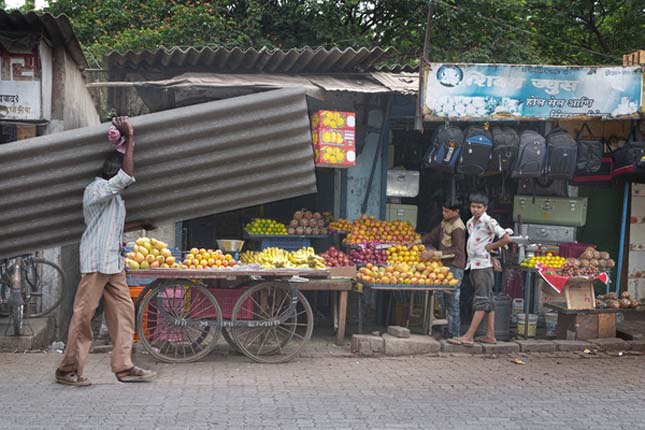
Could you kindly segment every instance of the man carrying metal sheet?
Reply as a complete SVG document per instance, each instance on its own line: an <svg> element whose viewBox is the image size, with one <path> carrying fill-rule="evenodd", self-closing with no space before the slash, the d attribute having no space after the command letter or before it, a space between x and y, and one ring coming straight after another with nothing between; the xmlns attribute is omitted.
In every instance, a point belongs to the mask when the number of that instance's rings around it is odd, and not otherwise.
<svg viewBox="0 0 645 430"><path fill-rule="evenodd" d="M102 177L98 177L86 187L83 199L83 210L86 227L80 243L80 256L81 278L75 298L64 357L55 373L56 383L75 386L86 386L92 383L82 375L92 341L91 320L102 296L104 300L105 316L113 346L111 368L120 382L134 382L147 381L155 377L157 373L134 366L131 360L132 343L134 331L134 306L131 300L120 250L126 214L125 205L120 193L134 182L134 130L127 117L116 117L112 122L124 139L124 154L114 151L104 163Z"/></svg>

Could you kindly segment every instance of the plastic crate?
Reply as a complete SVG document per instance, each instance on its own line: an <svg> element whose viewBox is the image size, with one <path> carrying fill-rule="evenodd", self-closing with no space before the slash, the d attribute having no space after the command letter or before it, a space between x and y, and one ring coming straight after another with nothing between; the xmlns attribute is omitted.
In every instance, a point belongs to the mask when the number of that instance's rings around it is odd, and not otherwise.
<svg viewBox="0 0 645 430"><path fill-rule="evenodd" d="M560 243L559 248L559 253L558 253L560 257L569 258L578 258L586 249L590 247L595 248L594 244L572 242L568 243Z"/></svg>
<svg viewBox="0 0 645 430"><path fill-rule="evenodd" d="M251 287L242 287L240 288L208 288L208 290L216 299L221 309L223 319L231 319L232 315L233 309L237 301L244 292ZM202 294L197 291L193 290L192 303L197 305L193 308L192 314L201 318L208 317L215 317L214 313L202 312L202 309L207 307L210 302L203 298ZM238 320L245 320L252 319L253 315L253 302L250 296L243 305L238 315Z"/></svg>
<svg viewBox="0 0 645 430"><path fill-rule="evenodd" d="M283 238L265 238L261 239L260 246L261 250L272 247L280 248L289 251L296 251L302 248L311 246L311 240L308 238L290 238L287 237Z"/></svg>
<svg viewBox="0 0 645 430"><path fill-rule="evenodd" d="M135 305L140 294L146 286L129 286L130 296ZM147 331L148 325L148 312L144 310L143 321L143 329ZM140 339L135 329L133 340L134 342L138 342Z"/></svg>

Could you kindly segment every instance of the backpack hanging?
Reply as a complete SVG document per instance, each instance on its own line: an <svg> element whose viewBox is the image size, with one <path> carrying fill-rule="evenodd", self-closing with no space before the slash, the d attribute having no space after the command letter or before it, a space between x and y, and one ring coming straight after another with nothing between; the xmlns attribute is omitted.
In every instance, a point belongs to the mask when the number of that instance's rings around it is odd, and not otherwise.
<svg viewBox="0 0 645 430"><path fill-rule="evenodd" d="M463 132L458 127L446 124L439 127L435 132L432 139L432 145L424 157L424 163L430 168L441 171L450 173L454 173L461 152L463 141Z"/></svg>
<svg viewBox="0 0 645 430"><path fill-rule="evenodd" d="M511 177L516 178L536 178L542 176L544 171L546 156L546 146L544 137L537 132L532 130L527 130L521 133L519 140L519 148L517 157L512 167Z"/></svg>
<svg viewBox="0 0 645 430"><path fill-rule="evenodd" d="M585 122L578 132L575 139L578 145L576 169L576 176L587 175L591 175L599 172L602 165L602 160L604 153L604 144L601 140L593 138L593 134L587 123ZM581 137L585 129L588 133L589 137L582 139Z"/></svg>
<svg viewBox="0 0 645 430"><path fill-rule="evenodd" d="M457 173L468 175L477 176L483 175L486 171L490 162L493 148L493 138L491 134L485 127L479 126L470 126L466 131L461 153L457 167Z"/></svg>
<svg viewBox="0 0 645 430"><path fill-rule="evenodd" d="M627 140L624 145L613 152L613 156L615 163L616 174L630 173L637 169L645 169L645 144L642 140L642 136L637 126L632 126Z"/></svg>
<svg viewBox="0 0 645 430"><path fill-rule="evenodd" d="M557 127L546 135L547 157L545 171L545 176L550 179L571 179L575 172L577 164L577 154L578 152L576 140L571 137L565 129Z"/></svg>
<svg viewBox="0 0 645 430"><path fill-rule="evenodd" d="M517 156L519 148L519 137L514 128L503 126L497 126L492 128L493 144L493 150L487 173L492 175L510 171L514 161Z"/></svg>

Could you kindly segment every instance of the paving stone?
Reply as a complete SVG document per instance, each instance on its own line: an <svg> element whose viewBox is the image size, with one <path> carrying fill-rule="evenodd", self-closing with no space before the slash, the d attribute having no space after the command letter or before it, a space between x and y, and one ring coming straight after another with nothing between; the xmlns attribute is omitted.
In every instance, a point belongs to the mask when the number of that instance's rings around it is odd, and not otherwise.
<svg viewBox="0 0 645 430"><path fill-rule="evenodd" d="M593 346L588 342L584 341L572 340L554 340L553 342L556 346L557 351L569 352L572 351L582 351Z"/></svg>
<svg viewBox="0 0 645 430"><path fill-rule="evenodd" d="M488 344L482 343L483 353L488 354L508 354L518 352L521 350L518 344L514 342L498 342L495 344Z"/></svg>
<svg viewBox="0 0 645 430"><path fill-rule="evenodd" d="M400 338L409 338L411 333L409 329L404 327L398 326L388 326L387 330L390 335Z"/></svg>
<svg viewBox="0 0 645 430"><path fill-rule="evenodd" d="M410 338L404 339L398 338L388 334L384 334L383 338L385 342L385 354L391 356L397 356L423 354L434 353L440 352L441 347L440 342L429 336L421 335L411 335Z"/></svg>
<svg viewBox="0 0 645 430"><path fill-rule="evenodd" d="M592 339L588 341L600 351L623 351L628 350L630 345L624 340L619 338L602 338L598 339Z"/></svg>
<svg viewBox="0 0 645 430"><path fill-rule="evenodd" d="M480 343L476 343L472 346L457 345L447 342L447 340L440 340L441 348L441 352L452 353L480 354L483 352L483 348Z"/></svg>
<svg viewBox="0 0 645 430"><path fill-rule="evenodd" d="M633 351L637 351L644 352L645 350L645 340L632 340L630 341L626 341L629 347L629 350Z"/></svg>
<svg viewBox="0 0 645 430"><path fill-rule="evenodd" d="M384 353L384 340L381 336L365 335L356 335L356 334L352 336L351 351L360 355L365 356L371 356L376 354L380 354Z"/></svg>
<svg viewBox="0 0 645 430"><path fill-rule="evenodd" d="M553 341L543 340L519 340L515 342L520 346L520 352L556 352L556 346Z"/></svg>

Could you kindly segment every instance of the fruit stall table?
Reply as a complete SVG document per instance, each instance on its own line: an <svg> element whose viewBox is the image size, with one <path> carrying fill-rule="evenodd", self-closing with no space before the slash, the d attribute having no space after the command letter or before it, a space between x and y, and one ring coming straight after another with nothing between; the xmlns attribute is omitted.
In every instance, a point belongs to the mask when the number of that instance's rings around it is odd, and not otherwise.
<svg viewBox="0 0 645 430"><path fill-rule="evenodd" d="M449 292L455 290L459 286L435 285L423 285L401 284L372 284L362 282L358 284L364 287L377 291L403 292L408 293L421 292L425 292L424 298L423 325L424 334L431 335L432 327L438 323L434 320L434 292L440 291L445 292ZM411 318L413 307L413 295L411 295L409 304L408 315L408 324ZM359 332L362 332L362 310L360 306L361 301L359 301ZM390 303L388 306L388 315L391 304L392 297L390 297ZM440 323L445 324L445 320ZM388 316L386 323L389 318Z"/></svg>
<svg viewBox="0 0 645 430"><path fill-rule="evenodd" d="M347 295L353 286L351 280L330 279L328 269L267 269L251 266L238 266L230 269L198 270L172 269L128 270L130 282L153 280L141 292L136 301L136 329L141 342L146 350L157 359L170 362L192 362L205 356L214 348L220 333L231 347L255 361L270 363L285 362L295 357L304 347L310 338L313 330L313 313L307 300L301 291L339 291L341 295L337 341L342 342L345 326Z"/></svg>

